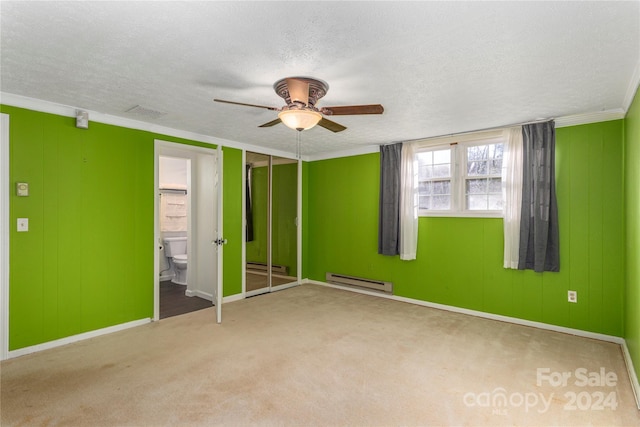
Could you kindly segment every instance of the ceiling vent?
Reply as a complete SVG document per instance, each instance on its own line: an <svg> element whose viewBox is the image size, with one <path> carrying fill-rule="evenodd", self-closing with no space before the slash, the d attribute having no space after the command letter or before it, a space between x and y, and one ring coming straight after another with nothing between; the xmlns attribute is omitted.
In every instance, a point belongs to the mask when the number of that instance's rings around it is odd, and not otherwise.
<svg viewBox="0 0 640 427"><path fill-rule="evenodd" d="M148 118L153 119L157 119L167 114L167 113L143 107L139 105L137 105L125 111L126 113L140 117Z"/></svg>

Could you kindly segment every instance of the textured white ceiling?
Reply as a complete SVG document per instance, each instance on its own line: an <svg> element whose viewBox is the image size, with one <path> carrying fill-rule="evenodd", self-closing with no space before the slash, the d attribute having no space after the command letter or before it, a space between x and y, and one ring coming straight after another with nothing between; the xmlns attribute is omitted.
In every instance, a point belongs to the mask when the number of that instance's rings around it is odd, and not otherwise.
<svg viewBox="0 0 640 427"><path fill-rule="evenodd" d="M472 130L538 119L627 108L624 104L637 83L634 73L640 59L640 2L517 2L176 2L0 2L1 29L1 91L169 127L288 152L295 152L295 132L281 125L266 129L257 126L277 117L274 111L214 103L213 98L280 107L284 103L271 88L274 82L286 76L312 76L329 82L330 90L317 106L381 103L385 108L384 115L336 116L331 119L348 127L347 131L335 134L318 126L302 134L303 153L309 155ZM146 114L149 110L165 114Z"/></svg>

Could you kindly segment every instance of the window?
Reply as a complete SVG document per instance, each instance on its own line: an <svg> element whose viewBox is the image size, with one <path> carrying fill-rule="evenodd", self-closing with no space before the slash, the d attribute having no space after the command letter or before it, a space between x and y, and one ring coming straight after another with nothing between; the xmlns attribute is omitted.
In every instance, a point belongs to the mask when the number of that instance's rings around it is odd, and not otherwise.
<svg viewBox="0 0 640 427"><path fill-rule="evenodd" d="M419 209L432 210L447 210L451 209L451 191L452 169L451 149L446 148L444 149L434 149L417 153L419 182Z"/></svg>
<svg viewBox="0 0 640 427"><path fill-rule="evenodd" d="M503 143L492 143L494 144L478 145L465 147L465 168L466 172L465 177L465 208L472 211L502 210L503 202L501 179L503 152Z"/></svg>
<svg viewBox="0 0 640 427"><path fill-rule="evenodd" d="M501 134L490 138L468 137L461 141L450 140L446 144L436 141L419 148L416 153L416 162L418 169L418 188L420 216L501 216L503 207L502 180L503 141Z"/></svg>

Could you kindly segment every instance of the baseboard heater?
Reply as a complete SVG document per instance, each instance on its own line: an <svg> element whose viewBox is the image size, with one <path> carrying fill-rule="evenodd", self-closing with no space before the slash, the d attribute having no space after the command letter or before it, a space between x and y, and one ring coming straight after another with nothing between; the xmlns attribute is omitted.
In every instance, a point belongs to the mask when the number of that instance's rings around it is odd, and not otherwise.
<svg viewBox="0 0 640 427"><path fill-rule="evenodd" d="M393 284L389 282L350 276L327 272L326 275L326 282L328 283L345 286L350 286L369 289L391 294L393 291Z"/></svg>
<svg viewBox="0 0 640 427"><path fill-rule="evenodd" d="M267 272L267 263L250 262L246 262L246 269L254 271ZM276 274L287 275L288 270L287 266L277 265L272 265L271 270L272 274Z"/></svg>

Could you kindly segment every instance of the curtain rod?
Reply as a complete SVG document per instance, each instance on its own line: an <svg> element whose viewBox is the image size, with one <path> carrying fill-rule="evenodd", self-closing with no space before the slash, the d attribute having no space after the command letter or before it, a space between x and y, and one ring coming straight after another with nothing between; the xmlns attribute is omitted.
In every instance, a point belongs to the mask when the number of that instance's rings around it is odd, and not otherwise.
<svg viewBox="0 0 640 427"><path fill-rule="evenodd" d="M517 123L506 125L491 127L463 132L447 134L443 134L436 136L427 137L401 141L403 143L408 143L420 141L425 141L433 139L466 135L481 132L489 131L493 130L506 129L512 127L546 122L551 121L556 119L554 118L550 118L548 119L541 119L530 121Z"/></svg>

